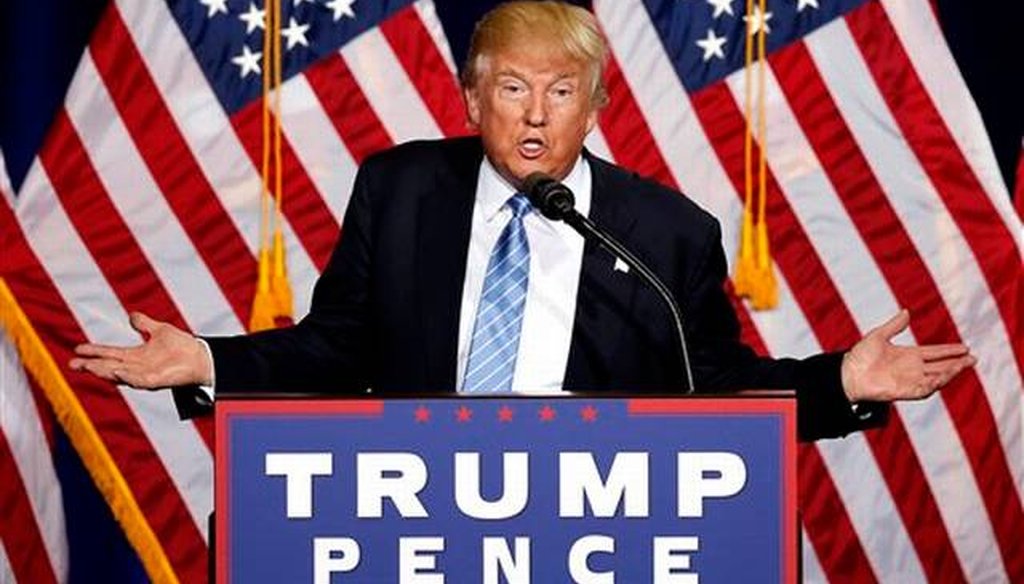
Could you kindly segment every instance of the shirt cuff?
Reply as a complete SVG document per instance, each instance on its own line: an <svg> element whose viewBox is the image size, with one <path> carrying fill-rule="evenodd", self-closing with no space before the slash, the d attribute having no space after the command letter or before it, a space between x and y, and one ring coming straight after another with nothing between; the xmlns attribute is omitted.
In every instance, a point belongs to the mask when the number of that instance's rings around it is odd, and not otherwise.
<svg viewBox="0 0 1024 584"><path fill-rule="evenodd" d="M207 395L210 401L214 402L214 391L216 376L212 351L208 343L203 338L196 337L196 339L204 349L209 366L210 374L210 385L199 385L198 387L203 393Z"/></svg>

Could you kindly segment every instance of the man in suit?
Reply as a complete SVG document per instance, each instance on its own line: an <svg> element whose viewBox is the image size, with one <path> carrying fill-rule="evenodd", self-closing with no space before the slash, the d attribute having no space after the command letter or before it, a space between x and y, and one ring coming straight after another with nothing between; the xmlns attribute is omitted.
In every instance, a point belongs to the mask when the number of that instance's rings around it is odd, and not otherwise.
<svg viewBox="0 0 1024 584"><path fill-rule="evenodd" d="M238 337L197 339L165 323L134 314L131 324L148 338L141 346L122 348L91 344L78 347L73 367L140 388L204 384L218 391L293 391L387 392L500 390L670 392L686 384L669 315L657 297L607 253L561 224L545 219L518 195L528 174L540 171L571 186L578 199L578 209L623 241L667 283L684 313L697 391L722 391L749 388L797 388L799 407L798 428L803 439L837 436L881 422L884 401L927 397L974 360L963 345L896 347L888 340L906 327L909 316L902 312L844 353L820 355L803 360L758 358L738 340L739 327L723 289L726 268L717 221L685 197L592 156L582 146L606 100L600 74L608 51L594 18L586 10L554 2L520 2L503 5L486 15L476 27L462 81L469 120L480 137L405 144L370 158L360 167L340 241L316 286L310 314L293 327Z"/></svg>

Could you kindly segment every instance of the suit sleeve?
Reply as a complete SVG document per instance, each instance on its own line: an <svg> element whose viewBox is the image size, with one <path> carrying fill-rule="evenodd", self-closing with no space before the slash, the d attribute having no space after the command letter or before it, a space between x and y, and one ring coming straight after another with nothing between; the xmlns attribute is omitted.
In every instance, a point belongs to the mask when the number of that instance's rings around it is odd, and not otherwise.
<svg viewBox="0 0 1024 584"><path fill-rule="evenodd" d="M797 392L798 412L798 436L802 440L837 437L883 423L887 409L884 404L860 404L856 412L847 399L842 387L840 372L843 353L825 353L802 359L775 359L760 357L739 340L740 327L733 308L724 290L727 266L720 241L721 237L717 222L712 222L696 269L692 271L686 285L684 311L688 318L687 337L692 340L692 358L696 387L702 391L726 391L755 388L774 389L793 389Z"/></svg>

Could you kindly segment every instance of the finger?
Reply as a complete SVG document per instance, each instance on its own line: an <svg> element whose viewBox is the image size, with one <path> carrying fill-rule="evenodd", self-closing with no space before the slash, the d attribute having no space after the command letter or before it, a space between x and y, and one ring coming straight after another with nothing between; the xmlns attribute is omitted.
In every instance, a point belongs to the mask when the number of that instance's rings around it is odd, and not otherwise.
<svg viewBox="0 0 1024 584"><path fill-rule="evenodd" d="M117 363L112 361L98 360L74 360L79 362L72 364L72 368L78 371L86 371L98 377L105 379L109 381L118 382L119 378L116 374Z"/></svg>
<svg viewBox="0 0 1024 584"><path fill-rule="evenodd" d="M910 320L909 310L902 309L887 321L875 329L873 332L881 335L887 339L891 339L906 329Z"/></svg>
<svg viewBox="0 0 1024 584"><path fill-rule="evenodd" d="M972 356L968 355L962 357L940 361L928 362L924 363L924 372L928 375L945 375L950 378L963 370L976 364L976 359Z"/></svg>
<svg viewBox="0 0 1024 584"><path fill-rule="evenodd" d="M940 345L926 345L918 348L920 356L927 361L932 361L964 356L968 354L970 349L965 344L944 344Z"/></svg>
<svg viewBox="0 0 1024 584"><path fill-rule="evenodd" d="M88 343L79 345L74 348L74 352L78 355L84 357L88 357L110 359L120 360L127 357L125 348L107 345Z"/></svg>

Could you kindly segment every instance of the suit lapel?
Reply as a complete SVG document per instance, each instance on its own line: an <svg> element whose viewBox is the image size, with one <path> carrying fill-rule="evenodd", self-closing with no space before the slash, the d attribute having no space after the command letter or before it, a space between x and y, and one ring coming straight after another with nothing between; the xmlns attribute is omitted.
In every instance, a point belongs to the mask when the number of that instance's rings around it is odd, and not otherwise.
<svg viewBox="0 0 1024 584"><path fill-rule="evenodd" d="M571 344L564 382L565 389L586 390L608 385L603 372L617 353L617 348L622 339L621 331L616 331L614 323L623 321L624 314L631 311L639 281L634 275L615 269L615 258L595 242L589 240L585 243ZM584 151L592 173L592 198L589 218L628 246L637 221L627 202L629 186L613 173L611 166Z"/></svg>
<svg viewBox="0 0 1024 584"><path fill-rule="evenodd" d="M419 209L417 248L417 269L419 312L421 319L426 386L418 389L429 391L454 391L459 327L459 318L477 180L482 154L479 140L467 139L451 143L451 148L446 151L446 162L435 169L434 183L423 188Z"/></svg>

